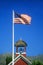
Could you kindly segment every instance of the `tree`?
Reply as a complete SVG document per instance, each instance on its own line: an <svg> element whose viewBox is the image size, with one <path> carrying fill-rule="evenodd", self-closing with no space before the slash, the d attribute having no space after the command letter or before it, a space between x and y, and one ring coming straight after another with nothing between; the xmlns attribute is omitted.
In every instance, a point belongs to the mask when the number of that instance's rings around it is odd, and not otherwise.
<svg viewBox="0 0 43 65"><path fill-rule="evenodd" d="M6 65L7 65L12 61L12 57L10 56L9 58L7 55L6 60Z"/></svg>
<svg viewBox="0 0 43 65"><path fill-rule="evenodd" d="M43 65L41 62L42 61L37 61L39 60L35 61L35 59L32 64L33 65Z"/></svg>
<svg viewBox="0 0 43 65"><path fill-rule="evenodd" d="M38 61L37 60L36 65L41 65L41 63L42 62Z"/></svg>
<svg viewBox="0 0 43 65"><path fill-rule="evenodd" d="M36 65L35 59L32 63L32 65Z"/></svg>

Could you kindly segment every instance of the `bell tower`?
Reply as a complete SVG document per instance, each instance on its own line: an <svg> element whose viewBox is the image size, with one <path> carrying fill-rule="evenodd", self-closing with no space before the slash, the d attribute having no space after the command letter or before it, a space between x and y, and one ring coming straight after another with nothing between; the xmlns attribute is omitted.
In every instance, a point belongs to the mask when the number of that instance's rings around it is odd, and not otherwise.
<svg viewBox="0 0 43 65"><path fill-rule="evenodd" d="M16 49L16 56L19 56L17 55L22 54L24 56L26 56L26 46L27 46L26 42L22 41L24 40L20 40L18 41L17 41L15 45Z"/></svg>

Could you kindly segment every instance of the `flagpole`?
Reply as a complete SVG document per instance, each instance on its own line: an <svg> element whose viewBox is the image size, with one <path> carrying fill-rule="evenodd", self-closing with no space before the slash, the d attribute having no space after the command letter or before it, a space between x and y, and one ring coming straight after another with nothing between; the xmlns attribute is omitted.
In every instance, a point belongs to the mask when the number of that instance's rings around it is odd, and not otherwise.
<svg viewBox="0 0 43 65"><path fill-rule="evenodd" d="M12 29L12 61L13 61L12 65L14 65L14 9L13 11L13 18Z"/></svg>

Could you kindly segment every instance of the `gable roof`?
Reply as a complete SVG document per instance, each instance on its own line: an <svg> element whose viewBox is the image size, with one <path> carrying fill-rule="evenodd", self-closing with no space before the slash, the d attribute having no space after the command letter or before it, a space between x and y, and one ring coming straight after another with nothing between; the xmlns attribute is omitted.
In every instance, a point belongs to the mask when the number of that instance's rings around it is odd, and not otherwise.
<svg viewBox="0 0 43 65"><path fill-rule="evenodd" d="M19 54L14 60L14 65L19 59L23 59L26 63L32 64L31 61L30 61L25 57L23 55ZM7 65L12 65L13 61L12 61Z"/></svg>

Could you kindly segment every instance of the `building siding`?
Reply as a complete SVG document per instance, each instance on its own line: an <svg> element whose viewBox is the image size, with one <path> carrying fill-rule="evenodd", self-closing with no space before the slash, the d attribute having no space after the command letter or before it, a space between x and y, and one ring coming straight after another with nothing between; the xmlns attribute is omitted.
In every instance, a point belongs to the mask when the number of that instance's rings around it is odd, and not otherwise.
<svg viewBox="0 0 43 65"><path fill-rule="evenodd" d="M28 65L24 60L20 59L13 65Z"/></svg>

